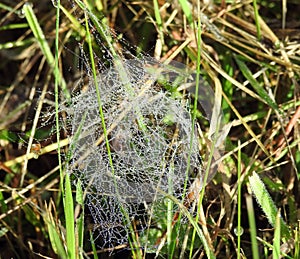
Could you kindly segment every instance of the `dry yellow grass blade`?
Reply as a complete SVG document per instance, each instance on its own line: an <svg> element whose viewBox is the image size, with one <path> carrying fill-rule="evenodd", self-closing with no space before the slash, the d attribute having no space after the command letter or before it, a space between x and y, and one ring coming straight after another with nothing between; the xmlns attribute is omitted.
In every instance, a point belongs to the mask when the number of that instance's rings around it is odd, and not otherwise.
<svg viewBox="0 0 300 259"><path fill-rule="evenodd" d="M46 154L51 152L57 150L58 146L60 147L64 147L68 145L71 139L67 138L66 139L60 140L59 146L57 142L40 149L39 154L40 155ZM12 166L15 164L21 163L25 161L26 159L30 160L31 159L36 158L37 155L36 152L30 152L30 153L20 156L8 161L4 162L3 164L8 167Z"/></svg>
<svg viewBox="0 0 300 259"><path fill-rule="evenodd" d="M258 145L261 149L271 160L273 159L266 148L265 147L261 141L253 131L250 127L244 120L243 118L238 111L231 102L226 95L226 94L223 93L223 96L227 103L228 103L232 110L242 123L243 125L251 136L253 137Z"/></svg>

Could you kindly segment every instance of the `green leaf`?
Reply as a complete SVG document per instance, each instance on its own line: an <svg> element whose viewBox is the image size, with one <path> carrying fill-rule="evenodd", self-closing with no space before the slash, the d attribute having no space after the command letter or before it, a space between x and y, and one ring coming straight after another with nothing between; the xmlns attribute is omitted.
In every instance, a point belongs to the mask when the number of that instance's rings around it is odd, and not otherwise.
<svg viewBox="0 0 300 259"><path fill-rule="evenodd" d="M279 211L276 216L275 227L274 235L273 246L273 259L279 259L280 257L280 231L281 227L280 220L281 216Z"/></svg>
<svg viewBox="0 0 300 259"><path fill-rule="evenodd" d="M42 51L45 56L47 61L51 68L53 68L54 64L54 58L52 53L45 36L34 13L31 3L25 3L23 7L23 11L29 25L33 33L39 44Z"/></svg>
<svg viewBox="0 0 300 259"><path fill-rule="evenodd" d="M51 51L51 49L42 30L37 18L33 10L32 5L29 1L23 5L23 9L22 10L29 25L29 26L33 33L39 45L41 50L47 61L47 62L53 71L54 72L54 76L58 77L58 81L62 88L64 92L64 93L69 100L70 97L68 91L66 88L66 83L61 73L57 72L57 75L55 75L55 69L54 71L55 63L55 59Z"/></svg>
<svg viewBox="0 0 300 259"><path fill-rule="evenodd" d="M43 217L47 226L49 236L51 245L53 250L59 257L60 258L67 259L68 257L64 248L64 247L61 236L58 229L56 227L55 221L53 218L53 216L50 209L49 210L48 208Z"/></svg>
<svg viewBox="0 0 300 259"><path fill-rule="evenodd" d="M2 237L6 235L9 231L6 227L2 227L0 230L0 237Z"/></svg>
<svg viewBox="0 0 300 259"><path fill-rule="evenodd" d="M84 241L84 212L82 212L79 217L76 221L76 233L78 237L78 254L79 254L82 259L83 257L82 253L84 248L83 249Z"/></svg>
<svg viewBox="0 0 300 259"><path fill-rule="evenodd" d="M187 19L189 24L192 26L193 26L193 17L192 15L190 3L186 0L179 0L179 4L180 4L183 11Z"/></svg>
<svg viewBox="0 0 300 259"><path fill-rule="evenodd" d="M79 255L83 258L83 257L81 254L82 250L83 252L84 236L84 196L82 188L81 181L79 180L77 181L76 190L76 202L81 206L82 210L82 211L79 217L76 221L76 234L78 238L78 242L79 252L78 250Z"/></svg>
<svg viewBox="0 0 300 259"><path fill-rule="evenodd" d="M255 216L254 216L255 214L253 206L253 201L251 195L248 195L247 193L246 198L247 212L248 216L249 226L251 242L252 254L252 258L254 259L258 259L260 258L259 255L257 239L256 227Z"/></svg>
<svg viewBox="0 0 300 259"><path fill-rule="evenodd" d="M75 243L76 245L75 234L74 213L74 206L72 192L70 178L69 174L66 174L65 179L65 202L64 206L66 225L66 236L68 252L69 258L76 258L76 250Z"/></svg>
<svg viewBox="0 0 300 259"><path fill-rule="evenodd" d="M280 114L280 111L277 104L273 101L266 91L253 76L250 70L245 63L246 62L243 62L241 57L237 55L234 55L235 60L245 78L249 81L251 85L266 104L267 104L273 109L279 112Z"/></svg>
<svg viewBox="0 0 300 259"><path fill-rule="evenodd" d="M268 220L271 225L274 226L276 225L276 219L278 211L277 207L275 205L264 184L260 178L257 173L253 172L252 176L249 177L249 181L251 189L258 203L261 207L267 217ZM290 237L290 233L288 228L286 224L283 220L284 219L280 218L281 234L282 236L286 237Z"/></svg>
<svg viewBox="0 0 300 259"><path fill-rule="evenodd" d="M0 203L1 207L0 205L1 210L0 210L3 214L7 212L8 210L7 203L6 205L5 201L2 191L0 191Z"/></svg>
<svg viewBox="0 0 300 259"><path fill-rule="evenodd" d="M18 41L6 42L2 44L0 44L0 50L4 49L8 49L20 47L25 47L31 45L34 40L31 38L24 40L20 41L20 40ZM1 27L0 30L1 32Z"/></svg>
<svg viewBox="0 0 300 259"><path fill-rule="evenodd" d="M77 181L76 190L76 202L82 206L84 205L84 200L82 187L80 179Z"/></svg>
<svg viewBox="0 0 300 259"><path fill-rule="evenodd" d="M199 225L195 220L191 214L188 210L184 205L184 204L179 201L178 200L177 198L159 189L158 191L167 198L174 202L178 207L183 215L187 217L189 221L196 231L204 247L204 250L208 259L214 259L215 257L204 235L202 230Z"/></svg>
<svg viewBox="0 0 300 259"><path fill-rule="evenodd" d="M50 240L52 247L53 251L62 258L68 258L66 254L61 240L58 233L57 232L52 222L48 222L47 224L49 233Z"/></svg>
<svg viewBox="0 0 300 259"><path fill-rule="evenodd" d="M75 32L79 34L82 38L84 38L86 37L86 33L83 26L80 23L69 11L62 6L60 6L60 8L62 11L70 21Z"/></svg>
<svg viewBox="0 0 300 259"><path fill-rule="evenodd" d="M6 129L2 129L4 130L0 130L0 139L9 141L10 142L15 142L19 139L18 138L17 134Z"/></svg>

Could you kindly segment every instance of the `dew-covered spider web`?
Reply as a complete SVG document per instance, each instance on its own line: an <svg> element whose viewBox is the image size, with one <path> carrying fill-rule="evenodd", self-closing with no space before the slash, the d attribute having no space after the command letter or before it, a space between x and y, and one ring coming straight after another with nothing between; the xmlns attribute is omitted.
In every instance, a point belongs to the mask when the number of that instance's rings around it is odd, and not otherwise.
<svg viewBox="0 0 300 259"><path fill-rule="evenodd" d="M182 203L192 191L195 203L201 190L205 169L199 153L199 135L197 124L193 123L190 97L194 95L196 84L196 74L182 64L174 62L163 64L148 56L141 54L136 58L121 40L117 43L122 44L122 53L112 51L101 37L97 37L99 48L102 49L103 57L96 58L98 72L96 84L93 78L87 51L82 49L82 59L85 66L84 72L88 79L88 83L82 86L80 91L73 95L71 102L66 109L72 132L70 137L72 156L68 169L76 183L80 180L85 196L85 203L89 210L94 240L99 240L99 246L112 248L119 245L128 244L133 231L139 238L140 246L144 247L148 241L146 237L161 219L167 215L168 196L172 196ZM209 124L214 116L214 94L209 85L201 80L199 85L198 100L199 109L202 109ZM217 165L210 165L209 179L213 176ZM113 32L106 30L107 37L116 41ZM214 154L219 154L220 148L215 148ZM173 214L179 209L173 204ZM217 115L218 121L221 115Z"/></svg>

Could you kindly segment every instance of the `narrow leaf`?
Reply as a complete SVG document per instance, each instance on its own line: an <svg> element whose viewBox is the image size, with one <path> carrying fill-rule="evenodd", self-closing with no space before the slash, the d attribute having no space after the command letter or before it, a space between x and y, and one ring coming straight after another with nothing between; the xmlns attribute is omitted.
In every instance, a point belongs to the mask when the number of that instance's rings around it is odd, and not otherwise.
<svg viewBox="0 0 300 259"><path fill-rule="evenodd" d="M46 38L40 26L32 8L32 4L28 3L25 3L23 7L23 11L27 20L28 23L34 35L38 42L43 53L44 54L49 65L53 68L54 64L54 58L52 54L51 50L46 40Z"/></svg>
<svg viewBox="0 0 300 259"><path fill-rule="evenodd" d="M253 76L250 70L247 66L238 55L234 55L236 62L244 76L250 83L257 93L263 100L263 101L276 111L280 112L278 107L277 105L271 98L266 91Z"/></svg>
<svg viewBox="0 0 300 259"><path fill-rule="evenodd" d="M273 259L279 259L280 257L280 228L281 230L280 221L280 212L278 212L276 216L275 229L274 233L273 248Z"/></svg>
<svg viewBox="0 0 300 259"><path fill-rule="evenodd" d="M275 227L277 212L278 214L278 210L273 201L266 188L264 184L260 178L257 173L253 172L253 175L249 177L249 181L251 189L258 203L259 204L266 215L270 224ZM290 236L289 230L282 218L280 219L281 233L281 234L286 237Z"/></svg>
<svg viewBox="0 0 300 259"><path fill-rule="evenodd" d="M76 258L75 238L74 211L74 206L72 194L71 184L69 174L66 174L65 179L65 207L64 209L65 213L66 227L66 231L67 245L69 258Z"/></svg>
<svg viewBox="0 0 300 259"><path fill-rule="evenodd" d="M180 4L182 9L184 13L187 18L188 22L192 27L193 25L193 17L192 15L190 3L186 0L179 0L179 4Z"/></svg>
<svg viewBox="0 0 300 259"><path fill-rule="evenodd" d="M252 254L252 258L255 259L259 259L258 245L256 237L257 237L256 229L256 225L254 213L253 203L252 198L250 195L246 195L246 200L247 210L249 225L251 242Z"/></svg>

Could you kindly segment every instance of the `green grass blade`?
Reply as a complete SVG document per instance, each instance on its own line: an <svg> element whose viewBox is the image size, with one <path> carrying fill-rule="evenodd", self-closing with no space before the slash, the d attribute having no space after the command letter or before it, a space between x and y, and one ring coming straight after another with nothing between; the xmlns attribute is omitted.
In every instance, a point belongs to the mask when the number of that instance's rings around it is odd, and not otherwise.
<svg viewBox="0 0 300 259"><path fill-rule="evenodd" d="M65 201L64 208L65 212L66 230L66 239L68 251L68 257L72 259L76 259L76 249L75 245L76 243L75 234L74 213L74 204L73 200L71 183L69 174L66 174L65 179Z"/></svg>
<svg viewBox="0 0 300 259"><path fill-rule="evenodd" d="M196 30L197 40L197 47L198 51L197 51L196 74L196 79L195 96L192 114L192 136L194 136L194 132L195 126L198 107L199 85L200 81L201 67L201 45L202 41L201 34L202 30L201 29L201 21L200 16L199 14L198 17ZM208 175L208 171L207 169L204 177L202 189L199 200L197 206L197 214L194 221L198 222L200 206L202 205L202 200L201 195L203 192L205 188L206 180ZM190 247L190 252L189 257L193 256L192 255L193 248L197 229L195 227L193 230L192 237L192 241ZM188 172L190 168L190 164L191 152L189 152L188 157L187 169L186 174L186 179L188 179ZM183 11L190 4L185 1L180 1ZM198 0L197 5L197 10L200 15L200 5L199 1ZM185 197L186 185L186 180L185 183L184 189L183 198ZM192 147L192 142L194 141L193 137L191 137L190 147ZM186 13L186 16L192 18L192 14ZM208 167L210 167L210 162L208 162ZM202 240L207 243L206 239L206 241ZM190 12L190 9L189 11L186 12ZM209 248L208 243L207 245Z"/></svg>
<svg viewBox="0 0 300 259"><path fill-rule="evenodd" d="M253 0L253 4L254 14L255 21L257 32L257 37L260 42L261 39L261 30L259 20L259 16L257 2L256 0Z"/></svg>
<svg viewBox="0 0 300 259"><path fill-rule="evenodd" d="M156 23L159 29L162 29L162 21L159 9L159 5L157 0L153 0L153 4L154 10L155 15Z"/></svg>
<svg viewBox="0 0 300 259"><path fill-rule="evenodd" d="M159 60L164 44L164 39L163 26L162 19L160 14L159 5L157 0L153 0L154 13L155 15L156 24L158 32L159 37L158 35L156 42L155 54L155 58L158 58Z"/></svg>
<svg viewBox="0 0 300 259"><path fill-rule="evenodd" d="M52 209L54 207L54 203L50 200L49 207L46 207L46 210L43 217L48 230L49 237L52 248L55 254L57 254L60 258L64 259L68 259L68 256L66 252L65 247L62 240L61 233L56 223L57 218L55 219L53 218Z"/></svg>
<svg viewBox="0 0 300 259"><path fill-rule="evenodd" d="M193 27L194 25L193 16L191 10L190 2L189 2L186 0L179 0L179 3L188 21L189 25Z"/></svg>
<svg viewBox="0 0 300 259"><path fill-rule="evenodd" d="M273 259L279 259L280 257L280 240L281 238L280 233L281 227L280 220L281 216L279 210L276 216L276 219L274 228L275 228L274 234L273 247Z"/></svg>
<svg viewBox="0 0 300 259"><path fill-rule="evenodd" d="M280 111L277 105L270 97L266 91L253 76L250 70L247 66L238 55L234 55L235 60L245 78L249 81L251 85L266 104L267 104L272 108L280 113Z"/></svg>
<svg viewBox="0 0 300 259"><path fill-rule="evenodd" d="M28 28L28 24L26 23L17 23L13 24L8 24L0 27L0 31L4 30L8 30L19 29Z"/></svg>
<svg viewBox="0 0 300 259"><path fill-rule="evenodd" d="M81 181L79 180L77 181L76 190L76 202L82 207L82 212L79 217L76 221L76 226L74 225L74 210L73 212L74 207L71 186L69 172L67 172L65 179L65 193L66 197L64 203L64 208L66 220L67 233L70 232L69 240L72 247L72 249L76 249L74 254L80 256L78 257L83 258L82 253L83 249L84 233L84 196L83 191L81 187ZM69 163L73 153L74 149L74 143L76 143L80 135L84 123L86 118L86 111L82 117L81 121L78 128L73 137L73 141L69 148L68 152L66 156L66 163ZM70 222L67 221L67 217L70 221L73 217L73 220ZM76 236L78 241L76 243ZM74 237L72 236L74 232ZM68 237L67 242L68 244ZM78 249L75 248L78 247ZM67 195L68 192L68 197Z"/></svg>
<svg viewBox="0 0 300 259"><path fill-rule="evenodd" d="M237 258L240 259L241 257L241 234L242 230L241 225L241 202L242 204L241 197L242 197L241 190L242 185L241 178L241 163L242 165L241 156L241 148L240 146L241 144L239 140L238 144L239 148L238 153L238 201L237 205L238 207L237 218L238 216L237 223L237 246Z"/></svg>
<svg viewBox="0 0 300 259"><path fill-rule="evenodd" d="M0 238L5 237L9 231L6 227L1 227L0 230Z"/></svg>
<svg viewBox="0 0 300 259"><path fill-rule="evenodd" d="M110 148L107 131L105 122L104 113L102 107L101 95L99 87L98 82L96 67L94 58L94 54L92 44L92 39L89 26L87 13L85 12L86 35L87 40L89 49L90 60L93 78L94 85L95 85L97 101L98 101L99 115L101 119L102 126L106 144L107 152L109 158L111 169L114 176L114 170L112 158Z"/></svg>
<svg viewBox="0 0 300 259"><path fill-rule="evenodd" d="M50 67L53 68L54 66L54 58L45 36L41 28L32 8L32 4L28 3L25 3L23 7L23 11L29 25L34 35L37 40L44 55Z"/></svg>
<svg viewBox="0 0 300 259"><path fill-rule="evenodd" d="M58 81L61 86L66 98L70 101L70 96L66 86L66 81L65 83L64 79L58 69L56 71L55 66L55 59L51 51L50 47L42 30L39 23L37 18L32 8L32 4L28 2L23 5L23 9L22 10L33 33L39 45L42 52L46 59L48 64L53 71L55 77L58 77ZM59 36L58 32L58 28L56 28L56 40L55 38L56 43L54 44L58 44L58 40ZM56 6L60 6L59 0ZM59 19L55 19L58 23L59 26ZM58 55L58 49L55 51L57 51L56 55ZM58 15L58 11L57 14L55 15Z"/></svg>
<svg viewBox="0 0 300 259"><path fill-rule="evenodd" d="M32 44L33 40L34 39L30 38L28 39L27 39L20 41L6 42L2 44L0 44L0 50L7 49L9 49L19 47L23 47L30 46Z"/></svg>
<svg viewBox="0 0 300 259"><path fill-rule="evenodd" d="M18 9L16 11L16 8L12 8L12 7L3 3L0 3L0 9L2 9L14 14L18 15L18 16L23 18L24 14L22 10ZM14 3L10 1L9 3L12 4L10 3ZM3 0L2 2L4 2ZM2 24L2 21L1 22Z"/></svg>
<svg viewBox="0 0 300 259"><path fill-rule="evenodd" d="M79 180L77 181L76 190L76 201L78 205L80 205L82 211L79 217L76 221L76 235L78 239L78 250L77 252L80 256L80 258L83 258L82 251L83 251L84 239L84 196L82 188L81 181Z"/></svg>
<svg viewBox="0 0 300 259"><path fill-rule="evenodd" d="M208 259L214 259L215 257L209 246L201 229L197 221L196 221L188 210L181 201L180 201L173 196L161 190L157 190L163 195L167 198L171 200L172 200L173 203L177 204L178 208L180 209L182 214L187 217L187 218L191 224L195 229L204 247L205 252Z"/></svg>
<svg viewBox="0 0 300 259"><path fill-rule="evenodd" d="M8 211L8 207L6 203L5 202L4 195L3 197L3 193L4 192L0 191L0 210L1 208L0 212L2 213L6 213Z"/></svg>
<svg viewBox="0 0 300 259"><path fill-rule="evenodd" d="M13 10L13 8L9 6L2 3L0 3L0 8L4 10L6 10L12 12Z"/></svg>
<svg viewBox="0 0 300 259"><path fill-rule="evenodd" d="M74 16L66 9L62 6L60 6L60 8L62 11L70 21L72 25L72 28L83 38L85 38L86 34L85 30L84 29L84 28Z"/></svg>
<svg viewBox="0 0 300 259"><path fill-rule="evenodd" d="M109 50L111 53L113 58L114 66L120 77L120 79L124 84L125 90L133 97L136 95L128 77L127 72L123 64L123 61L116 52L112 43L113 43L113 39L110 33L107 33L107 31L105 27L98 21L97 17L95 17L91 11L92 10L87 10L84 4L79 0L75 0L80 7L85 11L85 15L88 16L93 23L97 30L108 45ZM139 110L136 110L136 111L138 115L138 123L141 128L143 132L146 132L146 126L144 123L144 119L142 115ZM88 43L89 47L89 50L92 50L92 39L88 23L86 26L86 35L87 33L86 39ZM96 75L96 68L94 72L93 67L93 63L91 63L93 76ZM94 62L94 57L90 53L91 62ZM98 91L97 88L96 86L96 91ZM99 102L99 97L98 100Z"/></svg>
<svg viewBox="0 0 300 259"><path fill-rule="evenodd" d="M102 105L101 95L98 83L97 75L94 57L94 54L92 46L92 38L90 32L88 20L88 15L86 11L85 14L86 34L88 44L91 66L93 77L94 84L96 89L96 95L98 102L99 114L101 121L103 132L105 139L106 146L111 172L114 178L113 179L117 197L121 197L118 190L118 187L115 176L115 172L108 136L106 125L105 118L103 110ZM129 225L130 232L131 238L129 236L129 242L133 252L132 254L134 258L140 258L142 255L137 242L135 233L131 224L131 222L127 211L121 205L121 209L124 217L124 221L125 225ZM124 72L121 68L121 72Z"/></svg>
<svg viewBox="0 0 300 259"><path fill-rule="evenodd" d="M103 26L98 20L88 7L80 0L75 0L75 1L78 5L85 13L86 17L88 14L88 16L93 23L96 28L96 29L104 40L105 40L108 45L109 50L111 53L114 59L119 59L119 58L113 46L112 42L113 42L112 38L110 34L106 32L105 28ZM87 37L90 32L86 31ZM85 39L88 40L88 38ZM89 45L88 41L87 42Z"/></svg>
<svg viewBox="0 0 300 259"><path fill-rule="evenodd" d="M59 258L67 259L68 257L65 251L63 244L57 231L55 227L55 223L53 222L49 222L47 221L46 223L47 225L49 236L53 251L59 256Z"/></svg>
<svg viewBox="0 0 300 259"><path fill-rule="evenodd" d="M60 12L60 0L58 0L56 4L56 20L55 55L55 59L51 60L53 59L48 60L54 63L49 66L54 66L55 84L55 110L56 128L58 148L57 147L60 172L60 187L63 194L63 201L65 217L66 227L66 243L68 258L76 259L76 244L75 235L74 212L74 205L73 200L71 183L69 174L64 175L61 158L60 149L60 137L59 114L59 91L58 86L62 79L61 75L60 75L58 66L59 50L59 34ZM42 33L41 29L39 29L39 33Z"/></svg>
<svg viewBox="0 0 300 259"><path fill-rule="evenodd" d="M173 216L173 212L174 202L173 204L172 200L168 199L167 204L167 238L168 254L169 254L171 258L173 254L175 249L176 244L173 243L175 243L174 241L176 240L172 240L172 226ZM173 184L171 180L168 180L168 184L169 194L171 195L173 192ZM170 169L171 173L174 173L174 169L173 166L170 166ZM172 179L171 176L170 179Z"/></svg>
<svg viewBox="0 0 300 259"><path fill-rule="evenodd" d="M59 18L60 14L59 12L60 0L58 0L57 3L56 15L55 40L55 48L54 69L54 87L55 109L55 125L56 129L57 147L58 162L59 166L60 180L60 191L62 195L63 203L64 207L65 206L64 197L65 197L64 192L64 176L61 157L60 148L60 137L59 106L59 84L61 77L60 78L59 67L59 63L58 65L59 59Z"/></svg>
<svg viewBox="0 0 300 259"><path fill-rule="evenodd" d="M267 218L269 222L272 226L275 226L276 222L276 218L278 211L278 210L268 192L264 184L260 178L257 173L253 172L252 176L249 177L249 181L251 189L258 203L261 207L267 217ZM281 231L282 236L286 237L290 237L289 229L288 228L282 218L280 219Z"/></svg>
<svg viewBox="0 0 300 259"><path fill-rule="evenodd" d="M300 178L300 150L296 150L295 155L295 161L298 166L298 170L296 171L298 171L297 176L299 182Z"/></svg>
<svg viewBox="0 0 300 259"><path fill-rule="evenodd" d="M93 237L93 235L91 231L90 232L90 237L92 249L93 253L94 259L98 259L97 251Z"/></svg>
<svg viewBox="0 0 300 259"><path fill-rule="evenodd" d="M248 195L246 197L247 213L248 213L249 229L251 241L252 255L252 257L254 259L260 259L259 255L257 239L256 238L257 234L256 231L255 214L253 206L252 196Z"/></svg>

